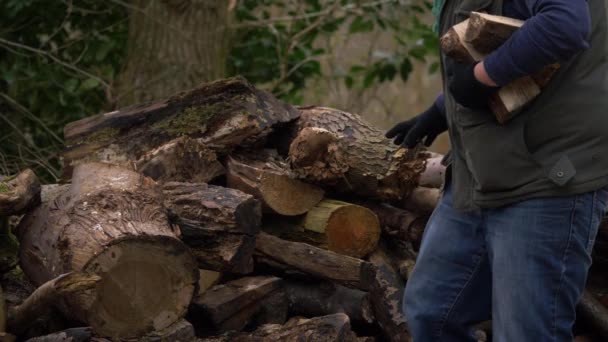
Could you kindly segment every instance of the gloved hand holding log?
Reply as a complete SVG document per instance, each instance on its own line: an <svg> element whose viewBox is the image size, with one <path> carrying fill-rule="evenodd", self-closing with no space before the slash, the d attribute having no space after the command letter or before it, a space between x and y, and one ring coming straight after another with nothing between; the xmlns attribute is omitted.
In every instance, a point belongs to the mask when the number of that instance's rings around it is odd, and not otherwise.
<svg viewBox="0 0 608 342"><path fill-rule="evenodd" d="M476 12L471 12L470 18L452 27L441 39L440 43L442 51L457 62L463 64L473 64L483 60L485 56L498 48L518 29L523 25L524 21L505 17ZM536 74L520 78L492 92L489 96L488 105L498 121L503 124L510 120L516 112L537 97L560 66L557 64L552 64Z"/></svg>

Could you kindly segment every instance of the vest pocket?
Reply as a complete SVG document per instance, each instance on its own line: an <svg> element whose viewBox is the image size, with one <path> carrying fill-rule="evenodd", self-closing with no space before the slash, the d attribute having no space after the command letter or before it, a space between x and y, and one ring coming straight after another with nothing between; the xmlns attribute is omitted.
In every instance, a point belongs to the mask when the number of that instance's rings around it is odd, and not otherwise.
<svg viewBox="0 0 608 342"><path fill-rule="evenodd" d="M498 124L495 119L485 120L472 121L477 116L471 116L468 121L456 121L462 138L465 160L475 182L475 190L481 193L511 191L531 183L539 179L540 166L529 152L524 139L524 130L525 120L514 120L505 125ZM461 115L466 113L457 111Z"/></svg>

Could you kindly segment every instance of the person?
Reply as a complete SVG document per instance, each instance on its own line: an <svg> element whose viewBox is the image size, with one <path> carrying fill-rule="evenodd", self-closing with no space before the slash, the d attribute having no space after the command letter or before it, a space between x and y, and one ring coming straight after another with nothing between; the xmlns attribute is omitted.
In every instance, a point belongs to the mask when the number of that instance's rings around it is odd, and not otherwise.
<svg viewBox="0 0 608 342"><path fill-rule="evenodd" d="M608 206L608 49L607 3L603 0L436 0L440 35L475 11L517 18L526 21L503 45L476 64L458 64L442 53L440 57L444 91L429 109L411 119L398 124L385 134L409 149L419 143L430 145L438 135L448 130L452 147L444 161L448 168L440 202L430 218L424 234L415 267L404 292L403 310L414 341L474 341L470 330L475 323L492 319L493 341L572 341L576 305L585 286L596 233ZM488 98L501 87L522 76L533 74L556 61L561 67L540 95L522 109L506 124L499 124L488 108Z"/></svg>

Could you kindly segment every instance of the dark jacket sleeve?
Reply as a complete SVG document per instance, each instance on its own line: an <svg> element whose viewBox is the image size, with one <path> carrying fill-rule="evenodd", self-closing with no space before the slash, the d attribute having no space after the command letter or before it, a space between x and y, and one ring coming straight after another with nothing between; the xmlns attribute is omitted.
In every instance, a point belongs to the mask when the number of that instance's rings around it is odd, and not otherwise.
<svg viewBox="0 0 608 342"><path fill-rule="evenodd" d="M491 79L501 86L506 84L518 78L538 71L547 65L568 60L580 51L589 47L588 41L590 33L591 20L588 5L585 0L519 0L525 3L524 9L529 16L522 28L516 31L505 44L484 59L484 64Z"/></svg>

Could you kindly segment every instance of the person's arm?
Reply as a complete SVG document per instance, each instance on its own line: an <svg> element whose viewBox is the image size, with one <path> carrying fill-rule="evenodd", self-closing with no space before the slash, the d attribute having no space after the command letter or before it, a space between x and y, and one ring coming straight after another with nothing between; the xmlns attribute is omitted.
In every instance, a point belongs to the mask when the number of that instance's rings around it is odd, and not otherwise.
<svg viewBox="0 0 608 342"><path fill-rule="evenodd" d="M591 21L587 1L583 0L518 0L525 2L527 9L532 15L519 30L514 33L503 45L488 56L475 68L475 76L484 84L494 86L503 86L520 77L532 74L553 63L567 61L580 51L589 47L588 40L590 33Z"/></svg>

